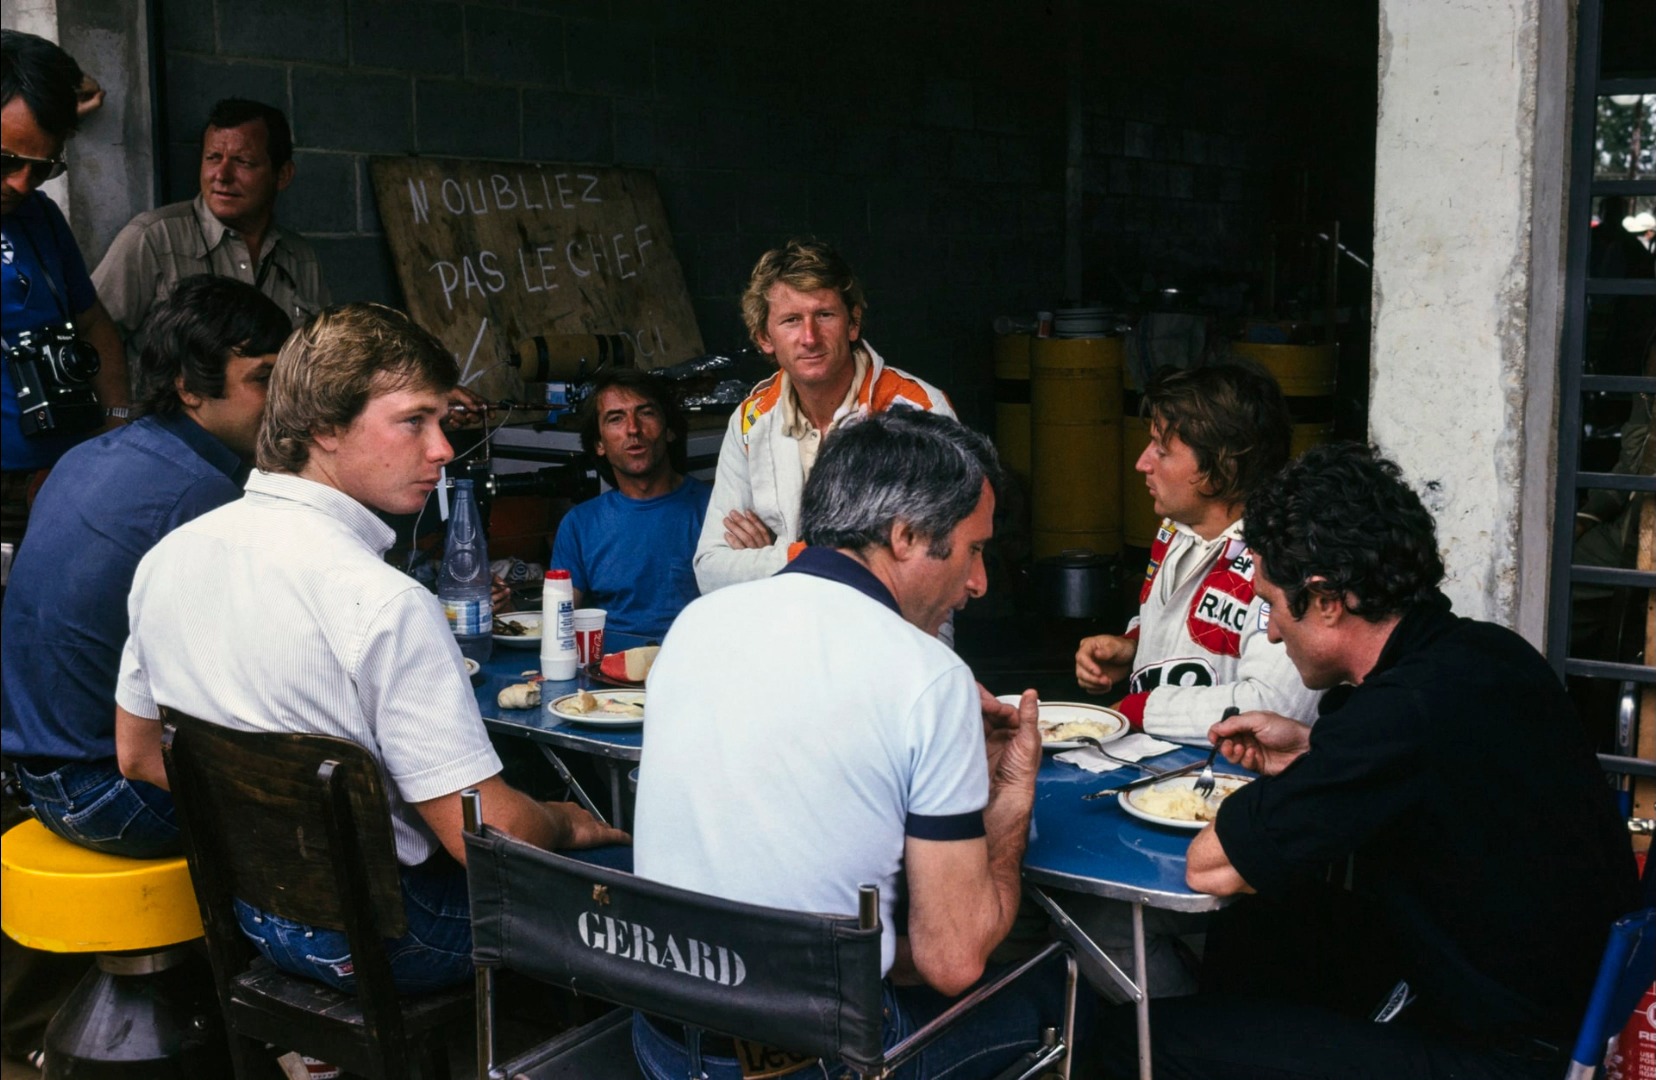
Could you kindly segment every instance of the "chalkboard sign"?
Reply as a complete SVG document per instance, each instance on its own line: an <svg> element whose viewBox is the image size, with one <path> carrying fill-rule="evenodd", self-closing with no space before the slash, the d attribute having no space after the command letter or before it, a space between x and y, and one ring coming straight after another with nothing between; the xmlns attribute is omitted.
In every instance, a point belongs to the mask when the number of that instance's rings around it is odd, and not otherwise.
<svg viewBox="0 0 1656 1080"><path fill-rule="evenodd" d="M654 176L646 171L543 163L504 163L405 157L374 159L371 171L381 217L410 314L444 341L460 360L462 384L490 400L520 396L523 384L515 365L520 343L539 335L622 335L640 368L661 367L702 353L703 347L665 221Z"/></svg>

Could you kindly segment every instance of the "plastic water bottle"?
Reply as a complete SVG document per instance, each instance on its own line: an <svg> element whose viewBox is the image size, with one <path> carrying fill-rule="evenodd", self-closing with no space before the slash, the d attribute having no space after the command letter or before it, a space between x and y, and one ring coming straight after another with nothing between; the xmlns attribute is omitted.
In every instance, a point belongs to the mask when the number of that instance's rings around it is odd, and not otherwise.
<svg viewBox="0 0 1656 1080"><path fill-rule="evenodd" d="M543 587L541 656L541 673L547 680L570 680L576 677L578 664L573 624L573 590L570 570L551 569L546 572Z"/></svg>
<svg viewBox="0 0 1656 1080"><path fill-rule="evenodd" d="M454 633L462 655L483 664L492 654L492 584L486 544L471 480L455 480L453 486L453 497L438 591L450 628Z"/></svg>

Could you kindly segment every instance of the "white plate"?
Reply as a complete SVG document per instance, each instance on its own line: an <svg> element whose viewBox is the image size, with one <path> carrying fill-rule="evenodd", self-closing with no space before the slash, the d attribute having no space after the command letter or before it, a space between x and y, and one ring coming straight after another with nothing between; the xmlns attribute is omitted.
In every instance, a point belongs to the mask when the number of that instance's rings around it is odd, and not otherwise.
<svg viewBox="0 0 1656 1080"><path fill-rule="evenodd" d="M1194 831L1198 831L1211 822L1207 820L1197 820L1164 816L1143 808L1139 802L1147 792L1192 791L1197 778L1195 774L1187 774L1118 794L1118 803L1127 813L1150 823ZM1219 801L1252 781L1250 777L1218 774L1213 795L1209 797L1208 803L1216 812Z"/></svg>
<svg viewBox="0 0 1656 1080"><path fill-rule="evenodd" d="M494 616L501 621L523 626L527 632L521 635L493 634L493 640L497 643L517 647L533 647L538 648L541 640L541 612L524 612L522 613L506 613Z"/></svg>
<svg viewBox="0 0 1656 1080"><path fill-rule="evenodd" d="M463 657L463 661L468 677L474 677L480 672L480 664L473 659Z"/></svg>
<svg viewBox="0 0 1656 1080"><path fill-rule="evenodd" d="M596 727L636 727L643 723L643 717L628 717L598 714L586 714L566 711L564 706L575 698L577 694L568 694L553 700L547 707L552 714L568 721ZM645 698L645 690L601 690L589 692L600 702L612 701L643 705Z"/></svg>
<svg viewBox="0 0 1656 1080"><path fill-rule="evenodd" d="M1102 743L1122 738L1130 731L1128 720L1118 711L1106 707L1084 703L1064 702L1039 702L1039 719L1043 732L1043 749L1057 751L1080 748L1089 744L1073 740L1050 740L1045 737L1046 729L1057 724L1078 720L1092 721L1102 728L1097 737ZM1020 695L1001 695L996 699L1016 707L1020 700Z"/></svg>

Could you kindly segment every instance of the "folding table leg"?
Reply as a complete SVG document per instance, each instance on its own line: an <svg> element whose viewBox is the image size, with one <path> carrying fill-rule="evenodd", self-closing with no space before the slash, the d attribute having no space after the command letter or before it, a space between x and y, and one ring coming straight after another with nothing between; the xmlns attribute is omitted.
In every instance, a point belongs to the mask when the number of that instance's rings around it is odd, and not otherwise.
<svg viewBox="0 0 1656 1080"><path fill-rule="evenodd" d="M1139 1080L1152 1080L1149 1004L1144 928L1144 905L1138 902L1131 903L1133 932L1134 970L1131 979L1043 889L1025 882L1025 890L1052 918L1059 931L1075 948L1101 966L1123 992L1135 1002L1138 1039Z"/></svg>
<svg viewBox="0 0 1656 1080"><path fill-rule="evenodd" d="M1143 904L1135 901L1132 905L1132 916L1135 982L1142 990L1136 1000L1139 1072L1140 1080L1152 1080L1150 1005L1148 990Z"/></svg>
<svg viewBox="0 0 1656 1080"><path fill-rule="evenodd" d="M622 789L622 770L621 763L612 759L605 759L605 763L609 773L612 807L612 823L616 828L625 829L623 796Z"/></svg>
<svg viewBox="0 0 1656 1080"><path fill-rule="evenodd" d="M567 786L577 802L605 824L611 824L580 785L566 765L550 746L544 743L536 743L543 755L554 768L563 783Z"/></svg>
<svg viewBox="0 0 1656 1080"><path fill-rule="evenodd" d="M1025 890L1052 918L1060 933L1081 953L1103 968L1117 986L1135 1002L1143 1001L1145 994L1140 988L1143 983L1142 972L1137 982L1126 974L1113 959L1098 946L1090 937L1061 907L1055 900L1039 887L1026 883Z"/></svg>

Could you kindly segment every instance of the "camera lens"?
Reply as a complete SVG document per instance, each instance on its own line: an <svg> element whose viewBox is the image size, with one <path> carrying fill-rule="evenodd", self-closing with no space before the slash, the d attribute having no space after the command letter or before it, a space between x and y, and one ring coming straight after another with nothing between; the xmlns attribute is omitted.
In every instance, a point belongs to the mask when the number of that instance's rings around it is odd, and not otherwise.
<svg viewBox="0 0 1656 1080"><path fill-rule="evenodd" d="M99 355L90 344L77 338L72 338L47 351L49 358L59 379L66 384L80 384L88 382L97 375L101 366Z"/></svg>

